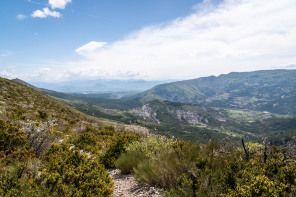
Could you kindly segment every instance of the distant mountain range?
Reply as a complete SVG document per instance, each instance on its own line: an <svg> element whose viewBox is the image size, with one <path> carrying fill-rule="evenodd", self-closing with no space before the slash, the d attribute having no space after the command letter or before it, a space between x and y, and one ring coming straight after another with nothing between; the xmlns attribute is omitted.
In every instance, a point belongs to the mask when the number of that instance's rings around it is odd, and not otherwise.
<svg viewBox="0 0 296 197"><path fill-rule="evenodd" d="M196 104L200 104L206 107L231 108L238 109L245 109L262 111L266 111L274 113L296 115L296 70L267 70L265 71L243 72L242 73L236 72L221 75L217 77L213 76L181 81L158 85L151 89L133 96L133 98L140 98L141 103L145 103L157 99L170 101Z"/></svg>
<svg viewBox="0 0 296 197"><path fill-rule="evenodd" d="M47 83L41 82L32 82L31 84L35 85L36 87L48 89L60 92L75 93L119 93L119 97L122 95L129 93L135 93L144 91L149 89L157 85L165 83L172 82L172 80L155 81L135 80L121 80L101 79L96 80L76 80L56 83L56 82Z"/></svg>

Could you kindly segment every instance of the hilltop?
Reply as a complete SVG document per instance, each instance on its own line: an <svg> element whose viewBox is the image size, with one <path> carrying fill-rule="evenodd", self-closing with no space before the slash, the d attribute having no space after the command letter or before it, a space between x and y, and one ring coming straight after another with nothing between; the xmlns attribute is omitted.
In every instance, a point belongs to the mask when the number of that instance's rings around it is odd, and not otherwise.
<svg viewBox="0 0 296 197"><path fill-rule="evenodd" d="M133 97L139 97L142 103L146 103L152 100L158 99L177 102L200 104L206 107L232 108L235 109L246 109L258 111L266 111L274 113L296 115L296 70L267 70L265 71L243 72L241 73L235 72L227 74L223 74L216 77L215 76L205 77L159 85L142 93L136 95Z"/></svg>

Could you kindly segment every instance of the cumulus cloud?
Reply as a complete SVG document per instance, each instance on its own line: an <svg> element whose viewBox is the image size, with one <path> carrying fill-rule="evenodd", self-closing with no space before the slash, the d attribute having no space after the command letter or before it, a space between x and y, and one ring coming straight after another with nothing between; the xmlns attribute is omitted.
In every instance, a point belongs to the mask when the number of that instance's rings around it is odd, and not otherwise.
<svg viewBox="0 0 296 197"><path fill-rule="evenodd" d="M50 5L52 9L57 9L55 8L63 9L65 8L67 4L72 2L72 0L49 0L49 5Z"/></svg>
<svg viewBox="0 0 296 197"><path fill-rule="evenodd" d="M82 78L117 78L122 79L126 78L143 79L186 79L238 71L247 71L267 69L290 68L296 68L288 65L296 65L296 19L296 5L294 0L242 0L238 1L226 0L217 5L207 0L195 7L195 13L164 24L147 27L128 35L125 39L110 43L92 41L74 50L83 57L78 61L46 64L47 69L34 72L18 74L21 77L30 79L51 80L68 80Z"/></svg>
<svg viewBox="0 0 296 197"><path fill-rule="evenodd" d="M72 2L72 0L49 0L48 3L49 5L53 10L51 10L47 7L43 8L43 10L37 10L33 12L31 16L34 18L45 18L50 17L59 18L61 17L61 13L56 11L53 11L54 9L59 8L59 9L63 9L65 8L67 4ZM17 18L20 19L23 19L22 16L19 15L18 14ZM36 3L32 1L30 1L28 2L34 3ZM19 16L19 18L18 17Z"/></svg>
<svg viewBox="0 0 296 197"><path fill-rule="evenodd" d="M208 75L226 73L234 71L247 71L263 69L271 69L280 66L295 64L296 60L296 19L296 5L293 0L264 0L260 1L254 0L244 0L238 1L226 0L218 5L212 4L210 5L208 0L196 7L196 12L184 18L179 18L168 24L156 26L147 27L136 32L130 35L123 40L108 44L108 46L96 51L95 42L88 43L75 51L81 54L88 54L85 59L79 62L68 63L68 67L74 72L81 73L92 76L96 73L116 76L121 77L125 74L130 73L137 73L136 77L150 79L169 78L180 79L191 78Z"/></svg>
<svg viewBox="0 0 296 197"><path fill-rule="evenodd" d="M23 20L27 17L24 15L20 14L15 17L19 20Z"/></svg>
<svg viewBox="0 0 296 197"><path fill-rule="evenodd" d="M49 10L49 8L45 7L47 8L45 8L42 10L37 10L33 12L31 16L34 18L45 18L50 17L59 18L61 17L61 13L59 12Z"/></svg>
<svg viewBox="0 0 296 197"><path fill-rule="evenodd" d="M78 54L85 56L88 56L94 53L97 49L102 47L106 45L108 43L104 42L100 42L92 41L82 46L75 50Z"/></svg>

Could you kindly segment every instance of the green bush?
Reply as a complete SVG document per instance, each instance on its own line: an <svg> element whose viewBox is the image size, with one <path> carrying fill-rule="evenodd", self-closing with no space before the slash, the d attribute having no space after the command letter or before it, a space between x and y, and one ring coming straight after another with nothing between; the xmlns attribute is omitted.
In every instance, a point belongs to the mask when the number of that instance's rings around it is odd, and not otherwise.
<svg viewBox="0 0 296 197"><path fill-rule="evenodd" d="M87 132L83 133L79 135L75 138L72 141L73 145L74 143L76 147L84 150L85 151L91 151L94 146L96 145L97 141L96 136L91 132Z"/></svg>
<svg viewBox="0 0 296 197"><path fill-rule="evenodd" d="M26 163L14 163L16 164L6 166L4 170L0 170L0 196L41 196L49 196L49 191L44 188L40 187L35 181L35 176L37 172L38 171L25 172L29 169Z"/></svg>
<svg viewBox="0 0 296 197"><path fill-rule="evenodd" d="M40 165L40 160L34 157L33 151L29 148L28 144L27 135L23 131L19 130L19 126L11 124L3 120L0 120L0 196L46 196L47 192L46 189L41 188L35 181L35 178L37 174L39 165Z"/></svg>
<svg viewBox="0 0 296 197"><path fill-rule="evenodd" d="M53 145L47 152L45 156L45 160L46 162L42 170L40 181L42 185L50 190L51 195L56 196L110 196L113 191L113 183L108 173L103 166L99 162L95 160L91 160L87 159L85 155L79 153L78 149L74 150L70 150L70 145Z"/></svg>
<svg viewBox="0 0 296 197"><path fill-rule="evenodd" d="M126 146L130 143L139 139L140 137L140 136L133 133L130 133L125 132L121 133L118 133L115 137L114 139L108 147L105 153L100 157L100 161L104 164L106 168L114 168L116 160L120 157L121 154L125 152Z"/></svg>
<svg viewBox="0 0 296 197"><path fill-rule="evenodd" d="M42 119L46 119L48 116L48 115L45 111L41 110L38 110L39 117Z"/></svg>
<svg viewBox="0 0 296 197"><path fill-rule="evenodd" d="M143 153L146 158L152 159L160 154L160 153L165 152L168 154L173 151L174 140L165 138L166 137L148 137L144 139L142 140L144 141L136 141L128 145L128 146L126 149L128 152L131 151Z"/></svg>
<svg viewBox="0 0 296 197"><path fill-rule="evenodd" d="M176 183L178 178L182 172L179 168L181 162L174 154L170 154L172 155L161 156L147 162L143 162L139 163L137 167L134 170L136 179L143 183L147 183L151 185L157 186L168 189L170 188L174 188L176 187Z"/></svg>
<svg viewBox="0 0 296 197"><path fill-rule="evenodd" d="M134 172L134 175L138 181L144 183L169 189L170 188L176 188L177 180L180 175L189 171L193 164L197 156L200 148L196 145L191 143L173 139L169 139L162 137L149 137L140 141L136 141L130 144L126 148L127 152L120 157L116 162L116 166L120 169L125 173Z"/></svg>
<svg viewBox="0 0 296 197"><path fill-rule="evenodd" d="M144 158L144 154L138 151L129 151L126 153L121 155L115 163L116 168L120 169L123 174L126 174L134 172L134 168L136 168L137 167L139 163L143 162Z"/></svg>
<svg viewBox="0 0 296 197"><path fill-rule="evenodd" d="M22 131L20 131L18 126L15 126L6 122L6 121L0 119L0 151L2 151L8 154L26 145L27 139L27 135Z"/></svg>

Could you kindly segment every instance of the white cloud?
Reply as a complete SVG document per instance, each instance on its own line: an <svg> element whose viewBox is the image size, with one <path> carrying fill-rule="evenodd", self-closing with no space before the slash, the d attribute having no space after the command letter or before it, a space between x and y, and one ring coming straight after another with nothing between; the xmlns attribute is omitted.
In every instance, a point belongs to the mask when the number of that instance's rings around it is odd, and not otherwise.
<svg viewBox="0 0 296 197"><path fill-rule="evenodd" d="M247 71L263 69L271 69L277 66L291 65L296 63L296 5L294 0L264 0L260 1L256 0L243 0L239 1L227 0L216 6L213 5L209 6L209 0L204 4L199 5L195 13L184 18L180 18L166 25L154 26L145 28L129 36L123 40L112 43L105 47L97 51L93 51L87 58L79 62L68 63L68 67L74 72L81 73L85 76L93 76L96 72L100 77L104 72L106 76L111 75L121 77L128 73L136 73L138 78L154 79L165 78L176 78L180 79L191 78L208 75L226 73L233 71ZM200 9L205 5L207 9Z"/></svg>
<svg viewBox="0 0 296 197"><path fill-rule="evenodd" d="M45 7L47 8L45 8L42 10L37 10L33 12L31 16L34 18L45 18L50 16L55 18L59 18L61 17L61 13L59 12L49 10L49 8Z"/></svg>
<svg viewBox="0 0 296 197"><path fill-rule="evenodd" d="M287 65L296 65L296 7L295 0L242 0L238 1L226 0L218 5L212 4L207 0L195 7L195 13L183 18L179 18L167 24L147 27L136 32L119 41L112 43L97 42L93 41L75 50L79 54L84 57L79 61L44 64L49 69L19 74L21 78L48 80L53 81L82 78L131 78L154 79L185 79L203 76L214 75L236 71L248 71L265 69L288 68Z"/></svg>
<svg viewBox="0 0 296 197"><path fill-rule="evenodd" d="M24 15L20 14L15 17L19 20L23 20L27 17Z"/></svg>
<svg viewBox="0 0 296 197"><path fill-rule="evenodd" d="M40 68L42 69L37 69L29 73L22 72L16 73L12 71L8 71L6 70L0 71L0 76L3 77L10 79L17 78L19 78L26 81L34 80L48 82L56 81L61 80L65 77L68 76L64 73L60 73L50 68Z"/></svg>
<svg viewBox="0 0 296 197"><path fill-rule="evenodd" d="M70 4L72 0L49 0L49 4L53 10L54 9L58 8L60 9L64 9L69 2Z"/></svg>
<svg viewBox="0 0 296 197"><path fill-rule="evenodd" d="M27 0L27 2L38 5L42 5L42 3L31 0Z"/></svg>
<svg viewBox="0 0 296 197"><path fill-rule="evenodd" d="M108 43L104 42L98 42L92 41L82 46L75 50L78 54L85 56L88 56L94 53L97 49L102 47L106 45Z"/></svg>
<svg viewBox="0 0 296 197"><path fill-rule="evenodd" d="M0 73L0 77L2 77L10 79L16 78L16 75L12 73L5 71L1 71Z"/></svg>
<svg viewBox="0 0 296 197"><path fill-rule="evenodd" d="M61 17L61 13L56 11L51 10L47 7L45 8L42 9L44 10L37 10L33 12L31 16L34 18L46 18L50 16L50 17L59 18ZM67 4L72 2L72 0L49 0L48 2L49 6L53 9L60 8L58 9L63 9L65 8ZM34 1L30 1L28 2L35 3ZM20 17L21 19L21 16Z"/></svg>

